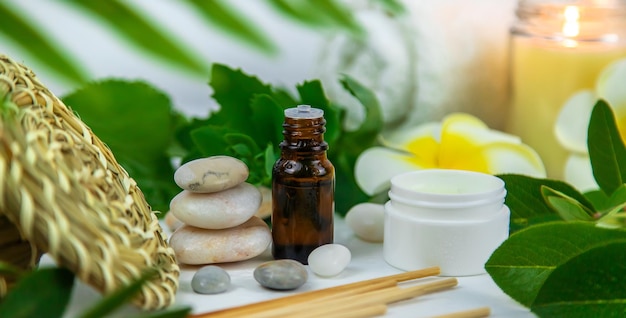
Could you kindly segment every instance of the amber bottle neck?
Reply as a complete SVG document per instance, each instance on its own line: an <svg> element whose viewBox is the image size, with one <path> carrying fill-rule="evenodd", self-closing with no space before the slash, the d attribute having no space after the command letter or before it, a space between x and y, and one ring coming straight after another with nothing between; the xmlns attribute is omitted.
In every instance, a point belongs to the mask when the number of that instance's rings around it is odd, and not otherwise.
<svg viewBox="0 0 626 318"><path fill-rule="evenodd" d="M284 140L281 142L280 147L283 152L295 152L316 154L323 153L328 149L328 145L324 140L325 125L326 121L323 117L308 119L297 119L286 117L283 126L283 132Z"/></svg>

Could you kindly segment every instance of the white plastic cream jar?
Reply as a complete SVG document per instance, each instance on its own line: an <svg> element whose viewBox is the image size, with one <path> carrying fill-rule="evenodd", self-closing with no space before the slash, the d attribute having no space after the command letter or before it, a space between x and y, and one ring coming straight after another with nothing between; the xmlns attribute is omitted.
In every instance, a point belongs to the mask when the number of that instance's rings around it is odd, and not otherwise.
<svg viewBox="0 0 626 318"><path fill-rule="evenodd" d="M385 223L383 253L386 262L395 267L407 271L433 266L440 266L442 276L465 276L485 273L484 264L496 248L508 237L510 212L504 201L506 194L503 181L495 176L482 173L458 170L427 169L400 174L391 179L390 201L385 204Z"/></svg>

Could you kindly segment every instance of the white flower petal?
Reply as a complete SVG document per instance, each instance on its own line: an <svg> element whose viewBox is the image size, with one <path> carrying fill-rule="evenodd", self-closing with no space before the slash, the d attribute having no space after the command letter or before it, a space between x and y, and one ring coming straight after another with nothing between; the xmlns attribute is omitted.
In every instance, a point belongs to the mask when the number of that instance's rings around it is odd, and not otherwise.
<svg viewBox="0 0 626 318"><path fill-rule="evenodd" d="M568 150L580 153L587 153L587 132L592 109L598 99L590 90L583 90L573 95L566 101L559 114L556 121L554 131L558 141Z"/></svg>
<svg viewBox="0 0 626 318"><path fill-rule="evenodd" d="M442 126L442 143L445 143L445 136L451 134L458 136L461 135L470 140L477 145L482 145L497 142L505 142L519 144L521 142L519 137L498 131L489 129L487 125L472 115L456 113L445 117Z"/></svg>
<svg viewBox="0 0 626 318"><path fill-rule="evenodd" d="M366 150L360 155L355 164L355 176L356 182L365 193L371 196L382 192L390 188L390 179L394 176L401 173L420 169L420 166L409 161L411 156L400 152L380 147L374 147Z"/></svg>
<svg viewBox="0 0 626 318"><path fill-rule="evenodd" d="M582 192L586 192L591 190L595 190L599 188L593 176L593 174L590 160L587 154L573 154L567 159L564 170L564 180Z"/></svg>
<svg viewBox="0 0 626 318"><path fill-rule="evenodd" d="M626 115L626 89L624 89L624 83L626 83L626 59L621 59L607 66L598 77L596 84L596 93L599 97L604 99L618 112Z"/></svg>
<svg viewBox="0 0 626 318"><path fill-rule="evenodd" d="M526 145L520 144L497 143L487 146L483 150L483 155L487 158L487 162L490 173L494 174L513 173L525 175L538 178L546 178L546 173L545 168L538 154L533 149Z"/></svg>
<svg viewBox="0 0 626 318"><path fill-rule="evenodd" d="M411 128L401 129L394 133L390 135L385 137L381 137L381 142L386 146L390 148L397 149L406 149L408 144L416 139L428 136L436 137L434 138L439 141L440 123L433 122L429 122Z"/></svg>

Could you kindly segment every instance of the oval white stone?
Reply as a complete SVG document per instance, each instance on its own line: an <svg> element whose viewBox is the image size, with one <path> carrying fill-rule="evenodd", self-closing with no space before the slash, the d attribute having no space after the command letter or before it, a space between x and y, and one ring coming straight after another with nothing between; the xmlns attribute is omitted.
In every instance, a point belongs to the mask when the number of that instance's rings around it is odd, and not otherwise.
<svg viewBox="0 0 626 318"><path fill-rule="evenodd" d="M225 190L233 187L245 181L249 174L249 170L245 163L236 158L227 156L212 156L214 157L203 158L190 161L182 165L175 171L174 178L177 185L185 190L198 193L211 193Z"/></svg>
<svg viewBox="0 0 626 318"><path fill-rule="evenodd" d="M170 212L180 220L186 224L207 229L223 229L236 226L242 224L257 212L262 200L262 196L259 190L253 185L247 183L243 183L233 188L219 192L205 194L199 193L195 193L185 190L172 199L170 203Z"/></svg>
<svg viewBox="0 0 626 318"><path fill-rule="evenodd" d="M339 244L326 244L315 249L308 255L308 265L313 272L318 275L328 277L337 275L345 269L350 262L351 258L351 253L347 247Z"/></svg>
<svg viewBox="0 0 626 318"><path fill-rule="evenodd" d="M240 261L249 259L259 255L265 251L271 242L272 238L269 228L264 221L256 217L253 217L243 224L233 228L218 230L211 230L185 225L172 234L169 244L174 249L178 263L194 265L219 263Z"/></svg>
<svg viewBox="0 0 626 318"><path fill-rule="evenodd" d="M384 207L382 204L368 203L360 203L351 208L346 215L345 220L347 225L352 229L356 236L366 241L373 242L382 242L384 239Z"/></svg>

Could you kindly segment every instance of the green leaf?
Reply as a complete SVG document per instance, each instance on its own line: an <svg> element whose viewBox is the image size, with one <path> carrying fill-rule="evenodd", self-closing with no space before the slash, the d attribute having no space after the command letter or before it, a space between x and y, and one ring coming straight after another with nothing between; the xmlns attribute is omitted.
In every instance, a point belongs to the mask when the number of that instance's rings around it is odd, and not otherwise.
<svg viewBox="0 0 626 318"><path fill-rule="evenodd" d="M578 220L583 221L594 221L593 217L594 211L590 210L574 199L560 192L545 186L541 186L541 193L548 204L560 215L563 220L570 221Z"/></svg>
<svg viewBox="0 0 626 318"><path fill-rule="evenodd" d="M80 318L95 318L104 317L113 312L129 301L140 292L143 285L149 280L156 275L157 271L153 269L145 271L141 276L135 279L126 285L118 289L104 298L85 312L81 314Z"/></svg>
<svg viewBox="0 0 626 318"><path fill-rule="evenodd" d="M263 83L256 77L247 75L239 69L235 70L221 64L214 64L212 70L210 84L214 92L212 96L220 106L219 111L211 115L209 122L214 125L223 125L242 133L253 135L255 134L254 127L250 126L252 110L250 105L254 96L259 94L272 95L271 87Z"/></svg>
<svg viewBox="0 0 626 318"><path fill-rule="evenodd" d="M612 110L605 101L599 100L594 107L591 116L588 132L588 148L594 177L601 189L609 195L623 185L626 179L626 148L620 136Z"/></svg>
<svg viewBox="0 0 626 318"><path fill-rule="evenodd" d="M214 25L223 31L264 52L269 54L273 54L277 52L277 48L265 35L258 26L254 26L248 22L250 20L231 8L229 4L223 1L213 0L208 1L204 0L184 0L189 4L204 17L206 22Z"/></svg>
<svg viewBox="0 0 626 318"><path fill-rule="evenodd" d="M614 242L626 242L626 232L622 230L612 230L596 227L594 223L586 222L553 222L533 226L514 233L493 253L486 264L485 268L494 281L504 292L523 305L529 307L534 304L539 294L544 285L555 271L572 259L596 248L605 246ZM577 276L585 276L589 265L580 265L577 269ZM612 250L617 254L625 254L620 250ZM609 260L601 259L609 264L614 264ZM569 284L562 287L567 288L573 288Z"/></svg>
<svg viewBox="0 0 626 318"><path fill-rule="evenodd" d="M321 82L318 79L313 81L307 81L300 85L297 85L297 89L301 99L300 104L306 104L316 108L322 109L324 112L324 118L326 122L325 126L326 130L324 134L324 139L330 146L334 143L342 132L341 119L341 110L335 106L330 104L324 92Z"/></svg>
<svg viewBox="0 0 626 318"><path fill-rule="evenodd" d="M146 313L136 316L136 318L184 318L188 317L191 312L192 308L190 307L183 307L179 308L167 308L169 309L154 312Z"/></svg>
<svg viewBox="0 0 626 318"><path fill-rule="evenodd" d="M348 31L355 35L363 35L364 31L354 18L350 10L340 2L329 0L320 1L302 0L268 0L269 3L279 12L295 21L312 27L323 28L337 28Z"/></svg>
<svg viewBox="0 0 626 318"><path fill-rule="evenodd" d="M345 29L350 30L353 34L361 36L366 32L364 30L351 13L351 10L340 2L332 0L316 0L315 5L319 7L320 11L318 12L323 12L327 16L336 24L341 27Z"/></svg>
<svg viewBox="0 0 626 318"><path fill-rule="evenodd" d="M541 186L546 186L574 199L582 204L587 209L594 210L593 206L584 196L571 186L561 181L545 179L538 179L522 175L510 174L497 175L504 181L507 192L505 203L511 210L511 233L518 229L519 225L528 224L534 224L536 220L542 219L547 221L555 219L549 216L557 213L547 204L542 195L541 190Z"/></svg>
<svg viewBox="0 0 626 318"><path fill-rule="evenodd" d="M167 151L172 139L174 129L172 108L168 96L143 82L129 82L118 80L107 80L102 82L92 83L63 98L64 102L77 112L80 117L93 131L111 149L117 160L137 182L144 193L149 204L156 210L167 211L170 199L180 191L172 182L173 170Z"/></svg>
<svg viewBox="0 0 626 318"><path fill-rule="evenodd" d="M5 2L0 2L0 33L28 52L33 57L39 62L52 70L64 79L74 83L82 83L87 80L87 76L82 68L78 67L78 63L72 60L68 53L63 51L53 42L48 40L48 36L39 32L40 28L35 27L33 21L29 21L16 12L10 5Z"/></svg>
<svg viewBox="0 0 626 318"><path fill-rule="evenodd" d="M200 155L205 157L223 154L229 145L222 136L233 131L225 127L221 127L208 125L195 129L189 133L194 144Z"/></svg>
<svg viewBox="0 0 626 318"><path fill-rule="evenodd" d="M25 271L9 263L0 260L0 277L17 277L17 278L21 277L25 275Z"/></svg>
<svg viewBox="0 0 626 318"><path fill-rule="evenodd" d="M530 309L541 317L621 317L626 311L626 287L624 289L626 268L626 240L618 242L609 242L584 250L578 255L574 255L566 262L557 267L545 281Z"/></svg>
<svg viewBox="0 0 626 318"><path fill-rule="evenodd" d="M615 190L611 196L607 196L602 190L597 190L588 192L584 194L586 198L590 201L596 210L604 214L608 210L613 209L614 207L626 202L626 185L623 185L616 190Z"/></svg>
<svg viewBox="0 0 626 318"><path fill-rule="evenodd" d="M268 144L265 151L264 158L264 162L265 172L267 176L271 178L274 164L278 159L278 157L274 151L274 147L272 144Z"/></svg>
<svg viewBox="0 0 626 318"><path fill-rule="evenodd" d="M253 136L259 146L263 145L269 142L276 146L276 148L283 138L282 131L282 125L284 118L283 108L271 97L265 94L257 94L252 98L250 107L252 112L250 116L251 124L253 125L256 132Z"/></svg>
<svg viewBox="0 0 626 318"><path fill-rule="evenodd" d="M403 4L399 1L393 0L376 0L378 1L374 1L379 4L384 8L386 12L392 16L396 16L401 15L406 13L407 11Z"/></svg>
<svg viewBox="0 0 626 318"><path fill-rule="evenodd" d="M381 110L377 98L373 92L352 78L346 75L341 81L344 88L356 98L365 108L365 119L355 131L343 131L335 146L330 148L330 158L336 168L336 181L337 189L341 189L342 195L341 200L336 200L336 209L340 215L345 215L351 207L358 203L368 201L370 197L362 191L357 185L354 175L354 165L359 155L366 149L374 145L383 125Z"/></svg>
<svg viewBox="0 0 626 318"><path fill-rule="evenodd" d="M62 316L70 299L71 294L74 283L74 276L72 272L64 268L41 268L23 277L13 288L0 303L0 317L7 318L15 318L22 317L26 318L35 317L46 317L53 318Z"/></svg>
<svg viewBox="0 0 626 318"><path fill-rule="evenodd" d="M202 76L206 76L208 72L208 66L201 59L194 56L190 53L191 51L176 41L175 38L169 35L163 30L133 9L124 2L119 0L98 1L84 0L69 0L65 2L72 4L99 19L107 25L130 44L156 57L191 73Z"/></svg>
<svg viewBox="0 0 626 318"><path fill-rule="evenodd" d="M356 131L351 132L347 132L345 138L358 145L357 149L353 150L353 154L359 155L363 151L373 145L376 141L384 125L381 108L374 92L364 86L355 79L347 75L343 75L341 82L344 88L360 102L365 108L365 117L363 122Z"/></svg>
<svg viewBox="0 0 626 318"><path fill-rule="evenodd" d="M242 154L248 157L252 157L252 155L261 152L261 149L257 145L253 138L247 135L238 133L230 133L224 135L224 140L230 145L229 147L231 148L235 146L240 145L245 147L247 153L237 153L235 150L235 153L239 155L240 158Z"/></svg>

